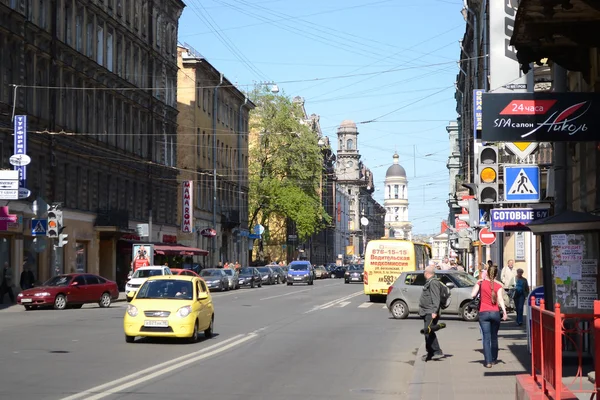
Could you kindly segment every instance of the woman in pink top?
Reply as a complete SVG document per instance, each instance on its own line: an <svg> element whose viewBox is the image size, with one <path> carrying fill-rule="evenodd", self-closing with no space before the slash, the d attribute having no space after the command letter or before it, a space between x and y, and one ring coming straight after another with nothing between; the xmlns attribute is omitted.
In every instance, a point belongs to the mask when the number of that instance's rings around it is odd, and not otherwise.
<svg viewBox="0 0 600 400"><path fill-rule="evenodd" d="M502 283L496 280L498 273L498 267L494 265L488 268L487 275L484 279L477 282L473 289L472 294L473 299L480 293L479 323L483 334L482 343L483 341L484 365L487 368L491 368L493 364L497 364L498 354L498 334L501 319L499 309L503 310L502 320L506 320L507 316L506 309L503 298L503 292Z"/></svg>

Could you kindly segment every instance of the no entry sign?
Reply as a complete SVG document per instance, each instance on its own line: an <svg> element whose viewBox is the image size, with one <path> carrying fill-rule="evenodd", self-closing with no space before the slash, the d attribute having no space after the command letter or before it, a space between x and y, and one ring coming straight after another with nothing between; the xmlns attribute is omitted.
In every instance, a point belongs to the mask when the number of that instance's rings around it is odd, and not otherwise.
<svg viewBox="0 0 600 400"><path fill-rule="evenodd" d="M489 228L482 228L479 232L479 238L482 244L487 245L491 245L495 242L496 238L496 234L488 229Z"/></svg>

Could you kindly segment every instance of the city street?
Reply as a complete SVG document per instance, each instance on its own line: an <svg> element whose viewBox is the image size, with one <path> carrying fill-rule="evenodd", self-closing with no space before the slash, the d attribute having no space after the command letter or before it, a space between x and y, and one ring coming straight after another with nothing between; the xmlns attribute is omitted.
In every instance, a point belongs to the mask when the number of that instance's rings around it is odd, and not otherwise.
<svg viewBox="0 0 600 400"><path fill-rule="evenodd" d="M0 378L0 397L26 399L187 399L199 396L213 400L246 399L406 399L417 351L422 342L421 321L416 318L400 321L392 320L384 304L368 303L362 285L345 285L341 279L316 281L314 286L268 286L213 294L216 311L215 338L193 344L172 340L139 340L126 345L122 328L122 319L127 302L115 303L109 310L87 305L82 310L47 310L26 312L20 307L11 307L0 312L0 357L4 364Z"/></svg>

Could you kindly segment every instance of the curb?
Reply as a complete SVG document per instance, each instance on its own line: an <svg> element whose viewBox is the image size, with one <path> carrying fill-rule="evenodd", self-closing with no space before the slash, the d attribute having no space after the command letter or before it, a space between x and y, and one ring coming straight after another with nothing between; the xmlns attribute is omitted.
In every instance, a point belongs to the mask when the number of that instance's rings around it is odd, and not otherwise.
<svg viewBox="0 0 600 400"><path fill-rule="evenodd" d="M426 362L421 359L426 353L425 347L425 343L422 343L418 349L415 358L414 366L412 375L411 380L409 384L408 391L408 400L422 400L422 387L424 383L423 379L425 376L425 368Z"/></svg>

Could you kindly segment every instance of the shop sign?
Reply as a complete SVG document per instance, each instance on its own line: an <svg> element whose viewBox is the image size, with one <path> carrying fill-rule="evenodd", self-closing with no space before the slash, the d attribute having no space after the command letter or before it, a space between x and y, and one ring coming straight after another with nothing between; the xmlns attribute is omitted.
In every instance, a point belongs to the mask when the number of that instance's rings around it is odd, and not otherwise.
<svg viewBox="0 0 600 400"><path fill-rule="evenodd" d="M13 224L18 223L18 219L17 215L11 214L10 215L8 206L2 206L4 207L0 207L0 231L7 231L9 227Z"/></svg>
<svg viewBox="0 0 600 400"><path fill-rule="evenodd" d="M491 230L496 232L509 231L529 231L526 225L533 221L543 219L549 217L549 209L516 208L508 208L504 209L492 209L490 213L490 220Z"/></svg>
<svg viewBox="0 0 600 400"><path fill-rule="evenodd" d="M595 93L517 93L513 94L497 93L483 93L483 123L482 140L486 141L513 142L539 142L598 141L600 136L596 133L600 130L600 122L596 116L600 114L600 95Z"/></svg>
<svg viewBox="0 0 600 400"><path fill-rule="evenodd" d="M165 243L169 243L174 244L172 243L177 243L177 236L175 235L163 234L162 238L162 242Z"/></svg>
<svg viewBox="0 0 600 400"><path fill-rule="evenodd" d="M193 181L183 181L182 206L182 222L181 231L184 233L193 233Z"/></svg>
<svg viewBox="0 0 600 400"><path fill-rule="evenodd" d="M215 237L217 234L216 229L206 228L200 232L201 236L206 237Z"/></svg>
<svg viewBox="0 0 600 400"><path fill-rule="evenodd" d="M27 115L16 115L14 121L14 155L10 158L15 158L19 156L26 156L27 150ZM14 165L14 170L19 172L19 187L26 188L26 163L18 163L21 165Z"/></svg>

